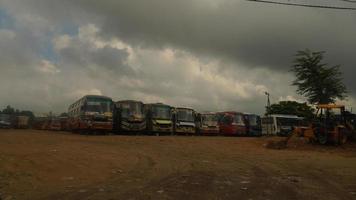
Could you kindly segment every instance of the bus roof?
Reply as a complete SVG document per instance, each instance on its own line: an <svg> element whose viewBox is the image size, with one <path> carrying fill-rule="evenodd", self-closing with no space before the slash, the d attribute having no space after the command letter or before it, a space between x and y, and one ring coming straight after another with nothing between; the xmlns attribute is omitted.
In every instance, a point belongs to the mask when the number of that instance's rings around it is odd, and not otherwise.
<svg viewBox="0 0 356 200"><path fill-rule="evenodd" d="M220 112L218 113L227 114L239 114L243 115L243 113L242 112L232 111L223 111L225 112Z"/></svg>
<svg viewBox="0 0 356 200"><path fill-rule="evenodd" d="M69 106L68 110L72 109L74 107L80 103L78 102L80 102L89 98L89 99L92 98L96 98L103 99L111 101L113 100L109 97L101 95L86 95L77 100Z"/></svg>
<svg viewBox="0 0 356 200"><path fill-rule="evenodd" d="M113 100L111 98L106 96L100 95L86 95L82 98L100 98L104 99Z"/></svg>
<svg viewBox="0 0 356 200"><path fill-rule="evenodd" d="M119 101L114 102L117 103L132 103L130 102L135 103L139 103L143 104L143 102L142 101L132 100L121 100Z"/></svg>
<svg viewBox="0 0 356 200"><path fill-rule="evenodd" d="M214 112L204 111L206 112L202 112L198 114L205 115L215 115L218 113Z"/></svg>
<svg viewBox="0 0 356 200"><path fill-rule="evenodd" d="M283 118L298 119L304 119L301 117L299 117L295 115L291 115L281 114L273 114L269 116L274 117Z"/></svg>
<svg viewBox="0 0 356 200"><path fill-rule="evenodd" d="M159 103L149 103L144 105L151 106L160 106L173 107L167 104Z"/></svg>
<svg viewBox="0 0 356 200"><path fill-rule="evenodd" d="M248 113L243 113L244 115L255 116L260 116L258 114Z"/></svg>
<svg viewBox="0 0 356 200"><path fill-rule="evenodd" d="M194 111L194 109L193 108L185 107L176 107L175 109L187 110L191 110Z"/></svg>

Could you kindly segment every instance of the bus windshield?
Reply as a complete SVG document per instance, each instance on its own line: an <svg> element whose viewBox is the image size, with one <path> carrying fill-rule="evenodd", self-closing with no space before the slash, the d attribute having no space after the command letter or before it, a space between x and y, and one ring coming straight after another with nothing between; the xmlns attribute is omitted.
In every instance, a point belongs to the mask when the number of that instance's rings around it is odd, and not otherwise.
<svg viewBox="0 0 356 200"><path fill-rule="evenodd" d="M235 114L233 118L233 123L239 125L244 125L243 116L244 115L239 114Z"/></svg>
<svg viewBox="0 0 356 200"><path fill-rule="evenodd" d="M107 99L102 99L98 98L96 99L88 99L85 105L85 111L88 112L96 112L100 113L111 112L112 110L112 103L111 101Z"/></svg>
<svg viewBox="0 0 356 200"><path fill-rule="evenodd" d="M245 124L243 119L243 115L241 114L228 114L224 115L224 116L222 120L222 123L229 125L235 125L244 126Z"/></svg>
<svg viewBox="0 0 356 200"><path fill-rule="evenodd" d="M10 121L10 115L4 114L0 114L0 121Z"/></svg>
<svg viewBox="0 0 356 200"><path fill-rule="evenodd" d="M213 123L217 123L218 121L218 120L217 116L212 114L207 114L209 115L202 115L202 123L206 125L209 124Z"/></svg>
<svg viewBox="0 0 356 200"><path fill-rule="evenodd" d="M179 121L194 122L194 115L193 110L185 109L178 109L177 114L177 120Z"/></svg>
<svg viewBox="0 0 356 200"><path fill-rule="evenodd" d="M157 119L169 119L170 121L171 117L171 108L168 106L153 106L152 111L152 118Z"/></svg>
<svg viewBox="0 0 356 200"><path fill-rule="evenodd" d="M256 115L248 115L249 125L252 126L258 126L259 120L260 120L258 116Z"/></svg>
<svg viewBox="0 0 356 200"><path fill-rule="evenodd" d="M143 104L138 102L131 102L127 103L122 103L121 106L121 115L123 118L127 118L134 115L143 115Z"/></svg>

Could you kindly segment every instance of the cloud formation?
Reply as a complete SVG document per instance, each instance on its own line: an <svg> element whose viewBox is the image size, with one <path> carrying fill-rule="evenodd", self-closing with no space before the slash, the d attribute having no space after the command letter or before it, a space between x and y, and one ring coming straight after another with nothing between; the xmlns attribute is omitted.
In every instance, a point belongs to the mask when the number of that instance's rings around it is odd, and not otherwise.
<svg viewBox="0 0 356 200"><path fill-rule="evenodd" d="M265 101L264 91L269 91L274 101L286 99L304 99L294 93L295 88L289 86L294 76L288 72L296 50L308 48L327 51L326 62L333 64L341 64L347 86L350 91L348 105L353 106L356 89L354 79L356 59L353 55L356 48L356 24L356 12L325 10L277 6L240 1L215 0L173 1L162 0L144 1L140 0L120 1L110 0L102 1L90 0L64 1L46 0L0 0L0 12L7 13L0 19L11 26L0 26L0 66L2 83L0 87L1 95L1 106L8 104L31 108L38 112L52 111L63 112L72 101L87 93L102 94L112 96L115 100L132 98L152 102L159 101L181 106L188 106L203 110L236 110L263 113ZM348 6L352 5L343 2L313 0L308 2Z"/></svg>

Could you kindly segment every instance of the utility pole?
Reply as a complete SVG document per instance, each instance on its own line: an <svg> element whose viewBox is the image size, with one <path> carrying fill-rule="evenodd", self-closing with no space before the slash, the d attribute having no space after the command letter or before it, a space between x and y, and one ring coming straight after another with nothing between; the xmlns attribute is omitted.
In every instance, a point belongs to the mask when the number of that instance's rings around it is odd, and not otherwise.
<svg viewBox="0 0 356 200"><path fill-rule="evenodd" d="M267 119L267 135L270 135L271 133L270 129L271 127L270 121L271 119L269 111L270 111L270 93L266 91L265 94L267 97L267 105L266 109L267 117L268 121ZM273 119L272 122L273 124Z"/></svg>
<svg viewBox="0 0 356 200"><path fill-rule="evenodd" d="M266 92L265 93L266 97L267 95L267 109L270 109L270 93Z"/></svg>

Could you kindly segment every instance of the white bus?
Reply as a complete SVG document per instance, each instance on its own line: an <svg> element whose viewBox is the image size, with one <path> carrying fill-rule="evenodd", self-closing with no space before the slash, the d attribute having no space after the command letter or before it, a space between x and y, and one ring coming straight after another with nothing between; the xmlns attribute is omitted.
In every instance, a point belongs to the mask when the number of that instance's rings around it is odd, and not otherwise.
<svg viewBox="0 0 356 200"><path fill-rule="evenodd" d="M273 135L286 136L292 132L294 126L296 126L300 125L303 119L302 117L299 117L295 115L290 115L274 114L266 117L262 118L261 122L262 124L262 134L265 135Z"/></svg>

